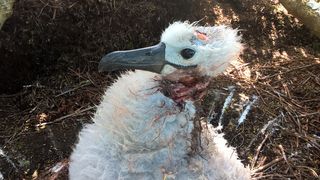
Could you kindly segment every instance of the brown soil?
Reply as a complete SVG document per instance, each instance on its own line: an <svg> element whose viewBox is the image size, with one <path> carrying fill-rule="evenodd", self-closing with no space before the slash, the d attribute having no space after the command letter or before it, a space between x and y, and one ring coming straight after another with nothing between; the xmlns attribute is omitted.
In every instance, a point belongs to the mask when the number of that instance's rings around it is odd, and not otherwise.
<svg viewBox="0 0 320 180"><path fill-rule="evenodd" d="M231 85L236 87L235 96L223 119L225 126L223 130L230 144L238 149L241 159L255 170L254 177L261 179L318 179L320 174L319 146L320 120L320 41L294 17L282 11L278 4L267 1L258 2L246 0L220 0L216 1L196 0L160 1L161 0L143 1L122 0L118 1L34 0L17 0L13 15L4 25L0 33L0 93L0 136L0 148L7 157L0 156L0 171L7 179L31 178L38 179L45 174L47 169L69 157L79 131L84 124L88 123L106 87L115 79L118 74L97 74L97 63L102 55L113 50L137 48L157 43L162 30L173 20L186 20L195 21L203 18L202 24L228 24L240 30L247 48L241 58L244 64L227 75L217 77L204 103L203 116L207 116L212 108L216 114L213 118L214 125L219 118L225 97L229 94L224 89ZM244 102L244 96L252 97L255 94L259 99L246 118L245 123L237 128L237 120L243 109L238 105ZM266 124L275 118L274 122L264 133L260 132ZM38 127L39 123L48 123L44 125Z"/></svg>

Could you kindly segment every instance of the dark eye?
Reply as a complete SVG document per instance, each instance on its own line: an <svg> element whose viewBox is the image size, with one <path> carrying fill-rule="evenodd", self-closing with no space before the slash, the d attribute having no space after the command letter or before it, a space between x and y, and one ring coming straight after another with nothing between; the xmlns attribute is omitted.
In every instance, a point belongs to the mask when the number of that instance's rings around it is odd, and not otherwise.
<svg viewBox="0 0 320 180"><path fill-rule="evenodd" d="M196 52L192 49L187 48L185 49L184 49L180 52L181 56L185 59L189 59L193 57L195 53Z"/></svg>

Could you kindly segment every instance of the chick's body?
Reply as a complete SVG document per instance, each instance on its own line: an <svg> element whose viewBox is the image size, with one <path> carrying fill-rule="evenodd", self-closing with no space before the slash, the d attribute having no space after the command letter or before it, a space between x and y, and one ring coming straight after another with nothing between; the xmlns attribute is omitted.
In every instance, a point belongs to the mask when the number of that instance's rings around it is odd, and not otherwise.
<svg viewBox="0 0 320 180"><path fill-rule="evenodd" d="M161 81L161 76L156 74L144 71L138 71L125 74L107 90L100 105L93 119L94 123L86 126L81 132L79 136L79 141L71 157L70 172L70 179L180 179L249 179L250 175L249 170L242 165L238 158L234 149L226 146L226 142L222 135L215 133L214 129L208 124L201 124L204 126L201 135L202 143L201 152L191 155L192 130L194 129L195 105L190 101L186 101L183 106L179 106L171 99L163 94L159 89Z"/></svg>

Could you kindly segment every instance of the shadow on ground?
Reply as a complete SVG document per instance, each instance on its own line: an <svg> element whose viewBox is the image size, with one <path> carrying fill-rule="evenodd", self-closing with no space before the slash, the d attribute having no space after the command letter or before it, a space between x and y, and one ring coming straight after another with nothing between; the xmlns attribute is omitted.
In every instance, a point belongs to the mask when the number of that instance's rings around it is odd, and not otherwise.
<svg viewBox="0 0 320 180"><path fill-rule="evenodd" d="M268 0L257 3L246 0L221 0L215 1L197 0L159 1L161 0L143 1L122 0L118 1L96 1L90 0L82 1L68 0L64 1L20 0L15 3L13 16L7 21L0 33L0 77L1 86L0 105L0 147L4 154L0 159L0 172L9 179L38 177L46 172L46 169L69 156L78 133L83 124L90 123L90 118L106 87L116 78L118 74L106 74L102 75L97 73L97 63L102 55L113 50L137 48L157 43L163 29L175 20L187 20L194 21L202 19L201 24L227 24L239 29L247 48L241 58L242 64L238 66L228 75L218 77L204 104L204 115L208 114L212 106L215 90L219 90L226 94L222 89L232 85L236 87L236 96L224 119L226 137L231 145L236 147L243 161L254 169L256 178L293 178L297 179L316 178L319 174L319 122L320 115L319 111L320 79L319 40L315 37L296 19L284 11L279 4L270 4ZM236 105L242 99L256 94L259 98L258 103L250 112L244 125L237 128L235 123L243 110ZM223 104L223 97L214 107L218 117ZM277 122L271 125L265 133L260 132L269 121Z"/></svg>

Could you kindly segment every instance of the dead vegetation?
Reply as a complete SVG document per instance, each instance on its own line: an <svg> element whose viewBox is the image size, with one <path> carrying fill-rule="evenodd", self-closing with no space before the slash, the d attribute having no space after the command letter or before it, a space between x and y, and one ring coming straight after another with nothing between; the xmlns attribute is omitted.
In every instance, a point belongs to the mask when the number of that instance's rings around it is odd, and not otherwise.
<svg viewBox="0 0 320 180"><path fill-rule="evenodd" d="M242 94L251 95L256 94L259 98L259 102L252 111L243 126L238 128L234 126L238 113L233 113L235 106L230 108L229 117L225 118L230 121L225 129L226 134L232 145L237 147L240 155L250 166L253 170L255 179L319 179L319 147L320 139L319 135L320 105L319 101L320 89L319 83L320 77L319 72L320 68L319 49L315 48L319 40L311 35L293 16L287 14L278 3L273 5L262 3L252 5L252 9L248 9L243 13L237 13L231 3L222 2L217 4L215 8L228 6L228 10L221 9L219 19L223 22L224 18L237 24L239 23L248 47L242 58L243 64L237 68L228 76L217 79L218 84L214 88L220 88L226 85L236 85L238 96ZM246 7L251 3L243 1L242 5ZM253 27L254 23L248 23L251 19L259 26ZM250 11L256 12L254 17ZM236 96L235 105L238 100ZM236 118L231 115L236 114Z"/></svg>
<svg viewBox="0 0 320 180"><path fill-rule="evenodd" d="M23 88L19 90L14 86L15 94L0 94L0 147L2 151L0 161L0 172L10 179L26 177L35 179L48 168L69 156L78 132L83 124L90 122L90 118L106 87L116 78L116 74L98 74L96 66L102 54L112 50L136 48L156 43L162 30L173 20L197 20L204 18L201 23L216 24L226 23L240 30L247 48L241 58L242 64L238 66L228 75L220 76L216 78L204 103L204 114L208 115L212 108L215 112L212 118L214 122L220 116L224 98L216 98L216 90L227 93L224 89L231 85L236 87L235 94L230 107L226 111L223 119L225 126L223 130L231 145L236 147L240 156L253 170L255 179L318 179L320 174L320 127L320 61L319 57L320 41L309 32L299 21L289 14L278 4L267 1L256 2L247 0L191 1L144 1L134 2L129 0L119 1L17 1L12 19L7 21L0 33L1 45L1 63L8 63L11 52L18 52L12 57L18 59L17 64L28 69L19 76L15 74L11 77L4 73L11 69L1 70L3 80L2 87L9 86L12 78L29 77L29 71L34 72L28 80L22 79ZM237 120L242 110L237 104L242 101L243 97L257 95L258 101L248 115L244 124L237 127ZM21 57L35 60L30 66L21 61ZM219 100L213 107L211 102ZM9 82L4 78L11 78Z"/></svg>

